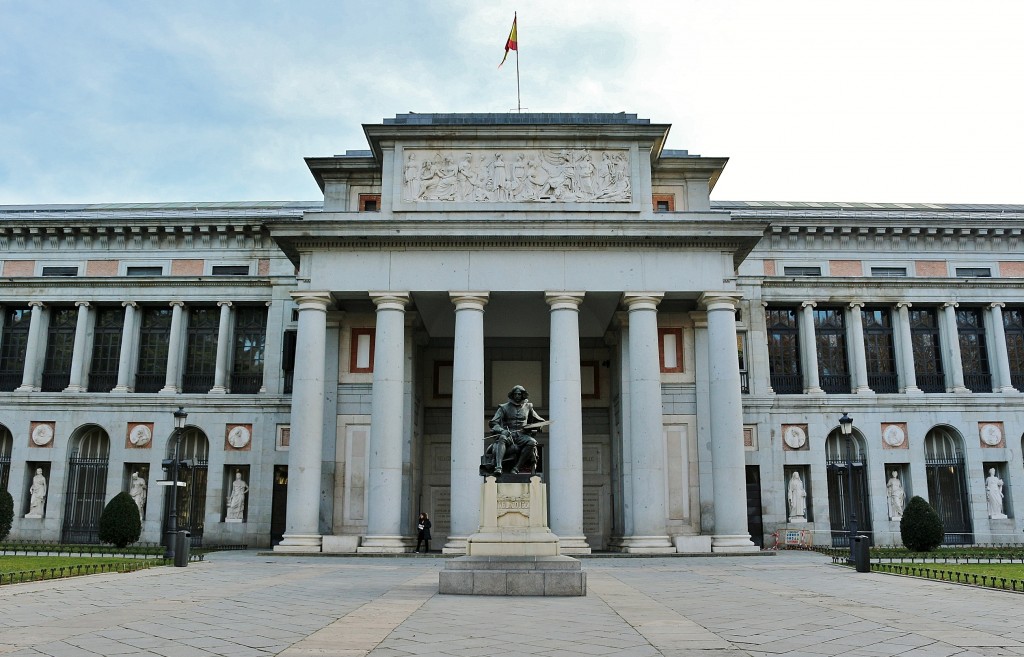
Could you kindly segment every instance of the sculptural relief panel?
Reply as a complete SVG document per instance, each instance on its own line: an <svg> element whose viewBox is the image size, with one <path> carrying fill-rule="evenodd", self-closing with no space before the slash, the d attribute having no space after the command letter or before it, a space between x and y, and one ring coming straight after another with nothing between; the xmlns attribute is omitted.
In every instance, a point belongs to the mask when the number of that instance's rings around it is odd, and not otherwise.
<svg viewBox="0 0 1024 657"><path fill-rule="evenodd" d="M405 149L402 173L402 200L406 202L500 203L517 202L564 203L627 203L632 200L631 165L629 151L620 149L468 149L460 150Z"/></svg>

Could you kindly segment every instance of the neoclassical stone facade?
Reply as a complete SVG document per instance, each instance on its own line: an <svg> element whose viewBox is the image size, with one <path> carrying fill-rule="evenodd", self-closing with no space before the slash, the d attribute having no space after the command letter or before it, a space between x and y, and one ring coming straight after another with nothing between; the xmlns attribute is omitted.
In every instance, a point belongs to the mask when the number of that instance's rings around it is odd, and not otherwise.
<svg viewBox="0 0 1024 657"><path fill-rule="evenodd" d="M306 160L325 197L312 203L61 206L0 206L0 306L0 480L15 498L14 538L95 541L95 517L116 492L132 490L140 504L146 541L162 541L169 503L160 462L176 453L193 461L178 501L179 523L205 544L246 544L296 552L405 552L415 548L415 517L430 513L435 544L459 554L480 522L480 460L491 415L513 385L525 385L539 414L553 421L540 435L540 472L549 489L549 523L565 553L745 551L775 539L845 545L851 513L877 544L897 543L899 505L919 494L941 510L949 542L1020 542L1024 364L1024 260L1020 247L1023 206L968 206L711 202L710 195L728 160L663 149L669 127L625 114L491 115L415 114L364 126L370 149ZM845 411L855 421L851 439L840 437L838 420ZM174 431L172 413L181 406L189 414L184 431ZM33 487L38 472L48 485L44 500Z"/></svg>

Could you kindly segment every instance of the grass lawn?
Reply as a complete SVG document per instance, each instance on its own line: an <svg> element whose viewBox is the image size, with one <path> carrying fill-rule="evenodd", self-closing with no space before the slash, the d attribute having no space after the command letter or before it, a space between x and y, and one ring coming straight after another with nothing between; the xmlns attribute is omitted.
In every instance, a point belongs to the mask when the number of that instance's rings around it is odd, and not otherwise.
<svg viewBox="0 0 1024 657"><path fill-rule="evenodd" d="M138 569L144 562L150 565L163 565L163 561L159 559L145 560L134 558L98 557L34 556L6 555L0 557L0 578L3 583L12 583L10 577L11 573L15 574L13 582L36 580L120 570L123 563Z"/></svg>
<svg viewBox="0 0 1024 657"><path fill-rule="evenodd" d="M956 572L997 577L1011 579L1024 580L1024 564L1018 563L994 564L943 564L920 564L919 567L926 567L936 571Z"/></svg>

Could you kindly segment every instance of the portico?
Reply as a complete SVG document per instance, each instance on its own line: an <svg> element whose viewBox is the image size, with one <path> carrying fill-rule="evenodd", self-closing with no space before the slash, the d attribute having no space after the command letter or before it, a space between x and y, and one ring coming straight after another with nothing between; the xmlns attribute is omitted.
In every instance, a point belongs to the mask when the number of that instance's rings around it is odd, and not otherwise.
<svg viewBox="0 0 1024 657"><path fill-rule="evenodd" d="M299 269L298 340L289 467L288 528L279 550L332 548L376 553L412 550L416 514L427 510L446 552L460 553L479 523L479 464L488 418L513 384L525 385L537 410L553 422L540 438L541 474L549 487L549 524L567 555L608 548L632 552L675 552L676 536L705 536L708 550L752 550L746 523L742 411L735 321L735 266L759 239L765 225L710 211L707 194L726 160L661 152L666 129L628 115L593 115L593 123L542 120L522 126L491 115L465 126L441 115L416 115L417 120L365 126L372 151L307 160L325 195L325 207L296 221L271 223L271 234ZM654 189L675 194L679 207L672 214L655 214L649 200ZM700 379L710 382L710 405L698 404ZM367 197L379 197L375 211L360 211ZM691 321L692 313L706 313L706 328ZM713 508L713 524L701 512Z"/></svg>

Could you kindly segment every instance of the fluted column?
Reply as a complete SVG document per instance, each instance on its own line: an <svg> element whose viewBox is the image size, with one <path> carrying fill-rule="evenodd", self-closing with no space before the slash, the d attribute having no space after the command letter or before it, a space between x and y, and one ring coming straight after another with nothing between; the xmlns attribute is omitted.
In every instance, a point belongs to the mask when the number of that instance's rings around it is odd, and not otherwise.
<svg viewBox="0 0 1024 657"><path fill-rule="evenodd" d="M136 311L138 304L133 301L126 301L121 304L125 309L119 356L117 383L111 392L120 393L127 393L134 387L130 385L133 363L134 349L136 334Z"/></svg>
<svg viewBox="0 0 1024 657"><path fill-rule="evenodd" d="M735 292L705 292L700 299L706 310L708 330L709 390L711 425L711 453L712 459L715 527L712 539L712 551L755 551L759 548L751 541L747 525L746 487L741 386L738 360L736 354L736 305L741 295Z"/></svg>
<svg viewBox="0 0 1024 657"><path fill-rule="evenodd" d="M450 488L450 525L448 541L443 548L444 553L465 555L467 537L478 531L480 524L480 494L482 479L479 473L479 460L484 448L483 438L485 434L484 363L484 308L488 301L487 292L459 292L449 294L455 309L455 329L452 392L451 462Z"/></svg>
<svg viewBox="0 0 1024 657"><path fill-rule="evenodd" d="M64 392L81 392L85 390L82 382L86 353L86 341L87 337L90 306L89 302L80 301L75 304L78 309L71 366L68 385Z"/></svg>
<svg viewBox="0 0 1024 657"><path fill-rule="evenodd" d="M813 312L816 302L807 301L802 303L800 319L800 344L803 350L802 357L804 365L805 385L804 392L811 394L823 394L824 392L820 385Z"/></svg>
<svg viewBox="0 0 1024 657"><path fill-rule="evenodd" d="M159 392L163 394L180 394L180 375L182 331L182 310L185 304L180 301L174 301L170 303L172 310L172 315L168 343L167 364L165 378L165 385Z"/></svg>
<svg viewBox="0 0 1024 657"><path fill-rule="evenodd" d="M959 340L959 335L956 317L956 309L959 304L955 302L947 302L942 305L943 314L947 361L947 392L966 393L971 391L965 386L962 359Z"/></svg>
<svg viewBox="0 0 1024 657"><path fill-rule="evenodd" d="M674 550L667 534L665 495L664 460L665 447L657 327L657 306L663 296L659 293L624 294L623 303L627 307L629 319L630 401L630 441L632 464L633 533L622 538L622 550L628 552L668 553Z"/></svg>
<svg viewBox="0 0 1024 657"><path fill-rule="evenodd" d="M40 349L44 348L43 341L43 313L45 306L42 302L33 301L29 303L31 310L29 331L27 341L23 371L23 380L21 386L16 389L20 392L31 392L39 390L39 359Z"/></svg>
<svg viewBox="0 0 1024 657"><path fill-rule="evenodd" d="M404 535L401 521L402 487L402 447L404 438L405 307L409 302L409 293L371 293L370 297L376 306L376 321L369 448L368 512L367 533L357 551L381 553L406 552L410 546Z"/></svg>
<svg viewBox="0 0 1024 657"><path fill-rule="evenodd" d="M990 318L992 338L992 345L996 363L995 372L997 379L995 387L995 392L1008 393L1014 393L1018 392L1014 387L1012 383L1002 310L1005 304L1001 302L990 303Z"/></svg>
<svg viewBox="0 0 1024 657"><path fill-rule="evenodd" d="M222 301L217 304L220 309L217 347L215 363L215 375L214 384L209 393L214 394L225 394L227 390L226 382L230 349L230 324L232 301Z"/></svg>
<svg viewBox="0 0 1024 657"><path fill-rule="evenodd" d="M921 389L917 386L915 364L913 350L913 342L909 314L909 308L913 305L908 302L900 302L895 305L897 309L898 333L901 347L900 351L901 357L901 368L903 387L902 392L909 394L918 394L922 393Z"/></svg>
<svg viewBox="0 0 1024 657"><path fill-rule="evenodd" d="M320 552L322 540L319 527L321 491L323 436L325 394L326 314L331 298L328 292L292 292L291 296L298 306L298 328L291 411L291 437L288 455L288 472L289 476L286 530L282 540L273 550L288 552Z"/></svg>
<svg viewBox="0 0 1024 657"><path fill-rule="evenodd" d="M545 297L550 309L549 415L554 421L550 427L547 466L550 485L549 502L550 529L559 537L560 551L564 554L588 554L592 551L583 532L583 443L581 375L580 364L579 309L584 297L584 292L548 292Z"/></svg>
<svg viewBox="0 0 1024 657"><path fill-rule="evenodd" d="M849 303L849 318L851 333L854 373L856 378L855 393L860 394L875 394L868 382L862 312L865 303L857 301Z"/></svg>

